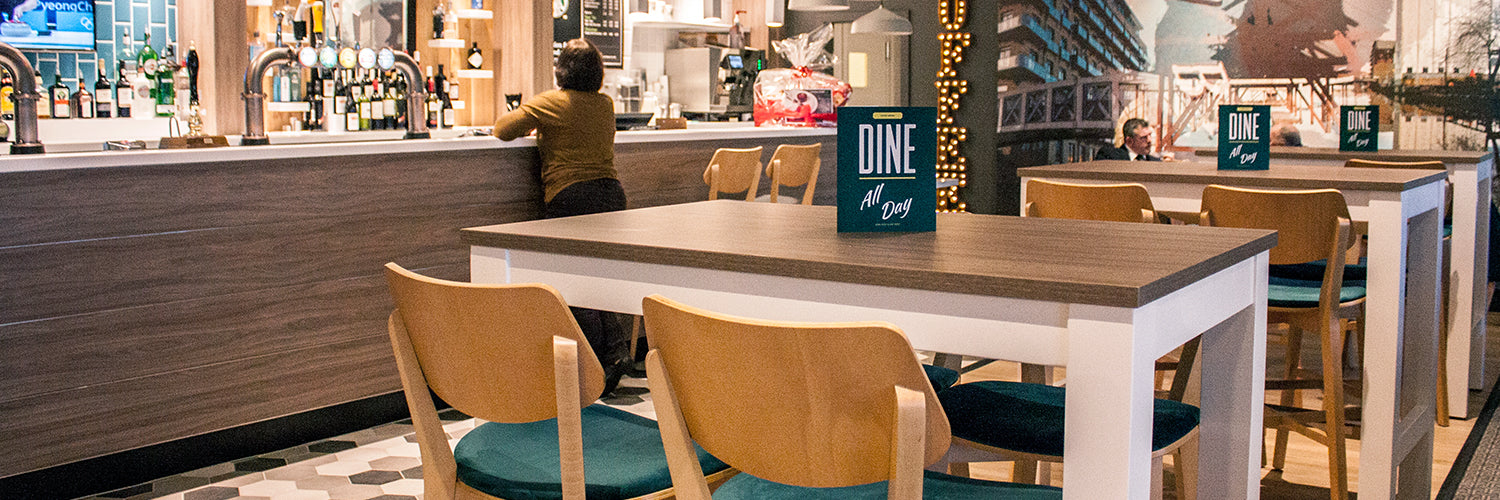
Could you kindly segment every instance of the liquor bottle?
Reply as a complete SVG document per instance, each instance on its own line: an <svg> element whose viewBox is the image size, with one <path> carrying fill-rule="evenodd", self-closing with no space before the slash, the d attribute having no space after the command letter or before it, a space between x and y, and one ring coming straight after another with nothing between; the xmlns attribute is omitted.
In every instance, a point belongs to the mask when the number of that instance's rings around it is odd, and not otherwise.
<svg viewBox="0 0 1500 500"><path fill-rule="evenodd" d="M44 87L42 76L39 71L34 71L35 92L39 99L35 104L39 119L51 118L51 92Z"/></svg>
<svg viewBox="0 0 1500 500"><path fill-rule="evenodd" d="M440 100L447 100L448 98L447 92L448 88L444 67L441 63L437 67L437 71L434 77L434 89Z"/></svg>
<svg viewBox="0 0 1500 500"><path fill-rule="evenodd" d="M188 72L189 83L189 104L198 104L199 100L198 85L198 78L200 66L200 62L195 43L191 40L185 63L186 68Z"/></svg>
<svg viewBox="0 0 1500 500"><path fill-rule="evenodd" d="M443 37L446 13L442 1L439 0L436 4L432 13L432 22L433 34L432 38L437 39Z"/></svg>
<svg viewBox="0 0 1500 500"><path fill-rule="evenodd" d="M469 70L470 69L481 69L483 62L483 56L477 42L474 42L468 53L467 60Z"/></svg>
<svg viewBox="0 0 1500 500"><path fill-rule="evenodd" d="M114 91L118 117L125 118L131 117L131 111L133 102L135 98L132 86L129 80L129 74L126 61L122 59L118 63L118 77L114 83Z"/></svg>
<svg viewBox="0 0 1500 500"><path fill-rule="evenodd" d="M94 87L95 91L93 97L95 105L95 110L94 115L98 118L110 118L113 114L113 95L107 72L104 67L100 64Z"/></svg>
<svg viewBox="0 0 1500 500"><path fill-rule="evenodd" d="M385 121L385 128L390 129L397 129L398 127L396 91L394 82L394 78L388 78L385 87L385 91L383 100Z"/></svg>
<svg viewBox="0 0 1500 500"><path fill-rule="evenodd" d="M175 99L175 86L173 80L178 64L175 53L175 44L167 43L164 49L163 56L158 60L155 80L156 97L155 95L156 116L161 117L174 115Z"/></svg>
<svg viewBox="0 0 1500 500"><path fill-rule="evenodd" d="M122 71L116 76L120 79L127 80L138 70L137 63L137 54L133 48L133 40L130 35L130 28L123 28L120 43L121 50L118 59L120 63L119 69Z"/></svg>
<svg viewBox="0 0 1500 500"><path fill-rule="evenodd" d="M346 110L348 102L348 90L344 74L342 70L335 70L333 86L333 93L331 98L333 118L331 117L330 124L337 122L337 129L342 130L346 130L347 123L346 118Z"/></svg>
<svg viewBox="0 0 1500 500"><path fill-rule="evenodd" d="M445 15L445 25L443 34L443 38L448 39L458 39L458 19L454 5L450 3Z"/></svg>
<svg viewBox="0 0 1500 500"><path fill-rule="evenodd" d="M426 69L426 115L427 125L429 129L438 128L438 119L441 112L441 101L437 94L433 74L433 70L431 66L427 66Z"/></svg>
<svg viewBox="0 0 1500 500"><path fill-rule="evenodd" d="M344 105L344 114L346 121L346 130L351 131L356 131L360 130L360 116L358 102L358 88L349 81L345 86Z"/></svg>
<svg viewBox="0 0 1500 500"><path fill-rule="evenodd" d="M70 114L78 118L87 119L95 117L96 109L94 99L92 95L87 89L82 79L77 79L78 90L72 93L70 97Z"/></svg>
<svg viewBox="0 0 1500 500"><path fill-rule="evenodd" d="M158 57L150 42L150 32L143 33L143 48L138 52L137 59L137 70L139 77L147 82L148 95L141 97L149 97L153 102L157 99L154 83L158 67ZM154 113L153 108L139 111L148 115Z"/></svg>
<svg viewBox="0 0 1500 500"><path fill-rule="evenodd" d="M442 121L441 128L453 128L456 124L456 114L451 99L444 99L442 102Z"/></svg>
<svg viewBox="0 0 1500 500"><path fill-rule="evenodd" d="M372 104L370 100L370 95L367 86L363 83L358 87L360 90L358 99L359 103L359 126L358 130L372 130L371 117L372 119Z"/></svg>
<svg viewBox="0 0 1500 500"><path fill-rule="evenodd" d="M382 130L387 128L386 115L386 108L384 102L384 95L382 81L378 74L375 74L370 77L370 85L371 129L378 130Z"/></svg>
<svg viewBox="0 0 1500 500"><path fill-rule="evenodd" d="M303 100L302 70L294 63L286 66L286 70L288 77L288 88L289 92L286 95L287 101L296 102Z"/></svg>
<svg viewBox="0 0 1500 500"><path fill-rule="evenodd" d="M176 70L172 73L171 78L172 85L174 92L174 100L175 104L179 109L186 110L193 102L191 97L192 91L190 80L190 71L186 64L176 64Z"/></svg>
<svg viewBox="0 0 1500 500"><path fill-rule="evenodd" d="M3 74L0 74L0 119L10 120L14 120L14 108L15 106L13 98L14 90L14 80L7 71Z"/></svg>
<svg viewBox="0 0 1500 500"><path fill-rule="evenodd" d="M397 82L393 91L395 97L394 102L396 115L395 128L400 129L406 128L408 123L407 96L409 84L404 74L397 72Z"/></svg>
<svg viewBox="0 0 1500 500"><path fill-rule="evenodd" d="M322 89L323 86L320 72L316 67L309 72L308 89L305 93L305 100L309 106L309 111L305 113L304 130L318 130L322 128L323 116L323 111L322 102L323 98Z"/></svg>
<svg viewBox="0 0 1500 500"><path fill-rule="evenodd" d="M53 86L49 89L50 93L51 115L56 119L66 119L71 117L70 110L70 90L68 86L64 84L61 75L56 75Z"/></svg>

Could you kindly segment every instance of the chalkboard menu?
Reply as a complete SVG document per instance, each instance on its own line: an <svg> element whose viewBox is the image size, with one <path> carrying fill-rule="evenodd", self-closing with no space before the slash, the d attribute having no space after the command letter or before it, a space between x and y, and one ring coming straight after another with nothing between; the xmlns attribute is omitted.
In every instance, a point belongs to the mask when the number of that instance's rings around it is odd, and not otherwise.
<svg viewBox="0 0 1500 500"><path fill-rule="evenodd" d="M605 68L623 68L623 46L622 42L623 18L623 0L554 0L554 57L559 53L562 46L566 41L578 38L583 38L594 44L601 52Z"/></svg>
<svg viewBox="0 0 1500 500"><path fill-rule="evenodd" d="M1270 112L1269 105L1220 105L1219 113L1218 170L1269 170Z"/></svg>
<svg viewBox="0 0 1500 500"><path fill-rule="evenodd" d="M1340 108L1340 141L1339 150L1344 151L1377 151L1378 145L1376 138L1378 131L1376 118L1379 112L1379 106L1373 105L1347 105Z"/></svg>
<svg viewBox="0 0 1500 500"><path fill-rule="evenodd" d="M838 161L837 180L838 232L903 232L935 230L936 109L929 107L850 107L838 108Z"/></svg>
<svg viewBox="0 0 1500 500"><path fill-rule="evenodd" d="M622 47L623 9L622 0L582 0L582 27L583 37L594 44L602 52L605 68L623 68Z"/></svg>

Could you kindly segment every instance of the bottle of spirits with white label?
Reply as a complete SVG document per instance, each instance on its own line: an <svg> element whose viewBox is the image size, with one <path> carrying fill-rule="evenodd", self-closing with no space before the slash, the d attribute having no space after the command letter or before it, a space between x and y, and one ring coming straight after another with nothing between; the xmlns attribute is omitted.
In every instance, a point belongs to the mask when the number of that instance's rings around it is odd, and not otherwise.
<svg viewBox="0 0 1500 500"><path fill-rule="evenodd" d="M87 89L82 79L76 81L79 90L72 93L70 97L70 114L78 118L85 119L94 118L96 110L93 96Z"/></svg>
<svg viewBox="0 0 1500 500"><path fill-rule="evenodd" d="M71 117L70 108L70 90L68 86L64 84L61 75L56 75L53 86L49 88L50 96L50 112L54 119L66 119Z"/></svg>
<svg viewBox="0 0 1500 500"><path fill-rule="evenodd" d="M154 83L158 69L158 57L150 42L150 32L143 33L143 47L137 54L137 70L139 78L147 82L148 95L140 97L149 97L153 104L156 99L156 91ZM148 115L155 113L152 108L139 111Z"/></svg>
<svg viewBox="0 0 1500 500"><path fill-rule="evenodd" d="M100 64L94 87L94 92L93 97L95 105L95 109L94 116L100 118L110 118L113 114L113 94L107 72Z"/></svg>
<svg viewBox="0 0 1500 500"><path fill-rule="evenodd" d="M117 79L113 82L117 116L123 118L131 117L131 111L133 102L135 98L132 86L129 80L130 73L127 70L127 64L125 60L120 60L117 66Z"/></svg>
<svg viewBox="0 0 1500 500"><path fill-rule="evenodd" d="M474 42L468 54L467 61L469 69L482 69L483 57L477 42Z"/></svg>
<svg viewBox="0 0 1500 500"><path fill-rule="evenodd" d="M51 109L52 107L50 90L44 87L42 76L39 71L34 71L34 81L36 85L35 92L39 99L36 103L35 102L39 119L44 119L51 118Z"/></svg>

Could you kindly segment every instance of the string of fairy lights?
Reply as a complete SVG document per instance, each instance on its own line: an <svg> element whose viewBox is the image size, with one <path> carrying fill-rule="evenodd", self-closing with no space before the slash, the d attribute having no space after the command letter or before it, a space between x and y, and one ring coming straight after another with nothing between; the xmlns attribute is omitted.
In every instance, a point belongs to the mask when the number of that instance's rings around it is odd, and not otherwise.
<svg viewBox="0 0 1500 500"><path fill-rule="evenodd" d="M970 33L961 31L965 26L967 0L940 0L939 5L939 20L942 30L938 35L941 46L941 65L934 84L938 89L937 138L936 166L938 180L956 180L957 184L937 189L937 212L961 212L966 210L967 204L961 199L959 189L967 185L967 160L960 152L960 146L967 138L967 127L954 126L953 112L959 108L961 99L968 89L968 82L960 78L955 65L963 61L964 48L970 45Z"/></svg>

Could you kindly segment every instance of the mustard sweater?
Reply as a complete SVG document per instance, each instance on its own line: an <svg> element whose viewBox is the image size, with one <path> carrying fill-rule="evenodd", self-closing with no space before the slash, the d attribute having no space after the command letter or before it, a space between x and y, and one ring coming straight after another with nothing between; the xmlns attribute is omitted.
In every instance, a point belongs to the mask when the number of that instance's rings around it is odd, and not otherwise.
<svg viewBox="0 0 1500 500"><path fill-rule="evenodd" d="M537 130L537 142L542 164L541 176L544 188L544 201L550 202L561 190L575 183L602 178L614 178L618 175L613 165L613 147L615 124L612 99L602 93L567 90L552 90L537 95L515 110L500 117L493 130L494 135L501 140L512 140Z"/></svg>

